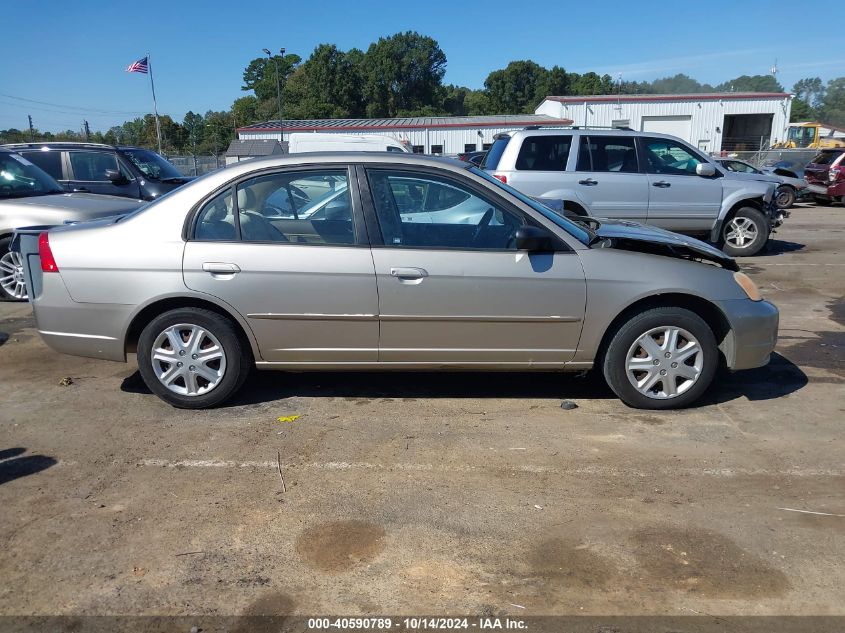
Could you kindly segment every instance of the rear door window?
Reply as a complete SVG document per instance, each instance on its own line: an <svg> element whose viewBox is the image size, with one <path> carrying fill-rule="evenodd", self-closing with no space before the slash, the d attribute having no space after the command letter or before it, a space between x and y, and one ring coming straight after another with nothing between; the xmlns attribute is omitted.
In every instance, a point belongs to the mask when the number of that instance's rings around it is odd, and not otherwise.
<svg viewBox="0 0 845 633"><path fill-rule="evenodd" d="M582 136L579 145L579 151L576 171L601 172L639 173L639 167L635 138L631 137L599 136Z"/></svg>
<svg viewBox="0 0 845 633"><path fill-rule="evenodd" d="M110 182L105 173L108 170L118 170L118 165L115 155L110 153L93 151L71 151L69 153L71 166L74 174L74 179L80 181L99 181Z"/></svg>
<svg viewBox="0 0 845 633"><path fill-rule="evenodd" d="M572 135L559 135L550 136L544 135L542 136L529 136L524 139L516 161L516 169L522 171L565 171L572 141Z"/></svg>

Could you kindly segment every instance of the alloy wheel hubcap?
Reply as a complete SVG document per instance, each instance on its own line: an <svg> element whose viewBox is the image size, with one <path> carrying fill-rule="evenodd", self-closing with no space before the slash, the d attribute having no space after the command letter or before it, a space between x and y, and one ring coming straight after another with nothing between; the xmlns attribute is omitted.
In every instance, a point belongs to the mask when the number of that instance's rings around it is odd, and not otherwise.
<svg viewBox="0 0 845 633"><path fill-rule="evenodd" d="M732 245L741 248L749 245L756 239L758 232L756 225L750 219L741 217L734 218L729 222L725 236L726 241Z"/></svg>
<svg viewBox="0 0 845 633"><path fill-rule="evenodd" d="M626 374L631 384L642 394L653 399L667 399L676 397L688 391L699 379L703 367L704 355L700 344L694 336L684 329L673 326L662 326L650 330L641 335L631 346L626 357Z"/></svg>
<svg viewBox="0 0 845 633"><path fill-rule="evenodd" d="M167 328L158 335L153 345L151 361L155 373L159 381L168 389L176 394L188 396L200 396L214 389L224 377L226 368L226 357L224 349L217 338L207 330L194 324L178 324Z"/></svg>
<svg viewBox="0 0 845 633"><path fill-rule="evenodd" d="M22 258L19 253L10 251L0 256L0 285L7 294L16 299L27 299L27 294L25 282Z"/></svg>

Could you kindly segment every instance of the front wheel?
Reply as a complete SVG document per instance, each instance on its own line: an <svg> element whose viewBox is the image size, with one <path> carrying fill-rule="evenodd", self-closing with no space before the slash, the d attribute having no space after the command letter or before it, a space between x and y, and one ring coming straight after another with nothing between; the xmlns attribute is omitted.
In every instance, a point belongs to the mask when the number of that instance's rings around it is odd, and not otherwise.
<svg viewBox="0 0 845 633"><path fill-rule="evenodd" d="M762 250L768 241L770 226L764 215L754 207L741 207L722 227L723 252L733 257L744 256L753 256Z"/></svg>
<svg viewBox="0 0 845 633"><path fill-rule="evenodd" d="M776 190L775 199L776 206L780 209L788 209L792 207L796 199L796 192L792 187L786 186L781 186Z"/></svg>
<svg viewBox="0 0 845 633"><path fill-rule="evenodd" d="M195 308L170 310L157 317L146 326L139 337L137 358L140 373L147 386L163 400L178 408L199 409L217 406L232 396L242 385L250 370L251 352L241 341L233 323L216 312Z"/></svg>
<svg viewBox="0 0 845 633"><path fill-rule="evenodd" d="M11 237L0 239L0 301L23 301L28 298L24 275L22 258L19 253L10 251Z"/></svg>
<svg viewBox="0 0 845 633"><path fill-rule="evenodd" d="M616 331L604 355L602 370L611 389L627 406L646 409L672 409L686 407L702 396L713 380L718 364L718 349L714 334L706 322L693 312L679 307L662 307L648 310L634 317Z"/></svg>

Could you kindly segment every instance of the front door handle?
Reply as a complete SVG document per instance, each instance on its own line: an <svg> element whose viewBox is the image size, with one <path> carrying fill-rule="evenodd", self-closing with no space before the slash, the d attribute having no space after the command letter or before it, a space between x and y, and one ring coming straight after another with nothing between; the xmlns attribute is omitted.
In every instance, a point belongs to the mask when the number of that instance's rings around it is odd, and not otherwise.
<svg viewBox="0 0 845 633"><path fill-rule="evenodd" d="M671 186L671 183L664 181L658 181L652 183L653 186L661 188L667 188Z"/></svg>
<svg viewBox="0 0 845 633"><path fill-rule="evenodd" d="M202 265L203 271L213 274L232 274L239 273L241 270L238 265L233 263L213 262L207 262Z"/></svg>
<svg viewBox="0 0 845 633"><path fill-rule="evenodd" d="M85 187L74 187L72 191L75 192L89 192L89 189Z"/></svg>
<svg viewBox="0 0 845 633"><path fill-rule="evenodd" d="M424 269L411 267L392 267L390 270L390 275L401 280L406 279L418 279L420 280L428 276L428 272Z"/></svg>
<svg viewBox="0 0 845 633"><path fill-rule="evenodd" d="M591 178L586 178L588 179L580 180L577 182L581 185L590 186L594 186L598 184L598 181L595 180Z"/></svg>

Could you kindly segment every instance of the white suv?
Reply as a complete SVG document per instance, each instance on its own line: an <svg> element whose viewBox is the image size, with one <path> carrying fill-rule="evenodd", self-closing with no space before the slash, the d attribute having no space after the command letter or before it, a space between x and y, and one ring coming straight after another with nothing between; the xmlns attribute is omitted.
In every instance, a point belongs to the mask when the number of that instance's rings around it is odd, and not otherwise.
<svg viewBox="0 0 845 633"><path fill-rule="evenodd" d="M764 248L773 229L781 224L787 212L778 209L773 201L776 183L751 179L725 169L684 141L668 135L635 132L621 129L563 128L530 128L498 135L481 166L495 177L532 197L554 201L569 214L626 220L654 225L677 232L702 236L719 245L731 256L754 255Z"/></svg>

